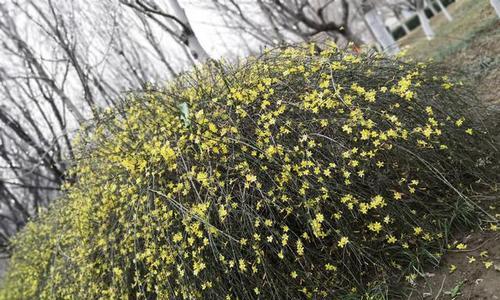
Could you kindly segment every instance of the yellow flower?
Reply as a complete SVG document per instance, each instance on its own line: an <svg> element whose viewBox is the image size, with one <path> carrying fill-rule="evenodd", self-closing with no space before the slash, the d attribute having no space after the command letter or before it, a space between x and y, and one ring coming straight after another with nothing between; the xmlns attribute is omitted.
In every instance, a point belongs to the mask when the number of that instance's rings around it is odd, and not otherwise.
<svg viewBox="0 0 500 300"><path fill-rule="evenodd" d="M359 211L363 214L367 214L370 207L367 203L360 203L359 207Z"/></svg>
<svg viewBox="0 0 500 300"><path fill-rule="evenodd" d="M123 273L123 272L120 268L116 267L113 268L113 273L118 277L120 277Z"/></svg>
<svg viewBox="0 0 500 300"><path fill-rule="evenodd" d="M288 238L289 238L288 234L284 233L286 234L283 234L282 239L282 246L286 246L288 242Z"/></svg>
<svg viewBox="0 0 500 300"><path fill-rule="evenodd" d="M299 256L303 256L304 254L304 249L302 241L299 238L296 243L297 253Z"/></svg>
<svg viewBox="0 0 500 300"><path fill-rule="evenodd" d="M442 84L442 87L447 90L452 88L453 86L453 84L448 82L446 82Z"/></svg>
<svg viewBox="0 0 500 300"><path fill-rule="evenodd" d="M352 128L348 125L343 125L342 130L348 134L351 134L352 132Z"/></svg>
<svg viewBox="0 0 500 300"><path fill-rule="evenodd" d="M206 267L205 263L199 261L195 261L193 265L193 273L196 277L203 269L207 268Z"/></svg>
<svg viewBox="0 0 500 300"><path fill-rule="evenodd" d="M196 178L200 183L205 184L208 182L208 174L205 172L199 172L196 177Z"/></svg>
<svg viewBox="0 0 500 300"><path fill-rule="evenodd" d="M209 123L209 130L214 133L215 133L219 130L217 130L217 126L215 124L211 123Z"/></svg>
<svg viewBox="0 0 500 300"><path fill-rule="evenodd" d="M252 183L256 181L257 179L257 177L256 176L251 174L247 174L245 178L247 179L245 180L249 183Z"/></svg>
<svg viewBox="0 0 500 300"><path fill-rule="evenodd" d="M422 132L426 138L430 138L430 137L433 132L432 128L430 126L426 126L426 127Z"/></svg>
<svg viewBox="0 0 500 300"><path fill-rule="evenodd" d="M373 208L382 207L386 206L386 203L384 199L381 195L377 195L371 200L370 205L370 207Z"/></svg>
<svg viewBox="0 0 500 300"><path fill-rule="evenodd" d="M397 238L392 235L390 235L387 239L387 243L389 244L393 244L397 242Z"/></svg>
<svg viewBox="0 0 500 300"><path fill-rule="evenodd" d="M298 275L296 271L292 271L290 275L291 277L295 279L295 277L296 279Z"/></svg>
<svg viewBox="0 0 500 300"><path fill-rule="evenodd" d="M405 276L406 281L412 284L414 283L417 277L418 276L414 273L410 274Z"/></svg>
<svg viewBox="0 0 500 300"><path fill-rule="evenodd" d="M453 273L457 268L456 265L452 264L451 264L449 268L449 273Z"/></svg>
<svg viewBox="0 0 500 300"><path fill-rule="evenodd" d="M368 229L374 232L379 233L381 231L382 227L382 226L380 222L373 222L375 223L371 223L368 225Z"/></svg>
<svg viewBox="0 0 500 300"><path fill-rule="evenodd" d="M402 197L403 194L399 192L395 191L393 197L395 200L399 200L403 198Z"/></svg>
<svg viewBox="0 0 500 300"><path fill-rule="evenodd" d="M346 247L345 246L349 241L348 237L343 236L338 242L338 247L342 248Z"/></svg>
<svg viewBox="0 0 500 300"><path fill-rule="evenodd" d="M483 263L486 269L489 269L493 264L493 262L491 261L487 261L483 262Z"/></svg>
<svg viewBox="0 0 500 300"><path fill-rule="evenodd" d="M253 237L255 241L260 241L261 238L260 235L261 234L255 233L254 232Z"/></svg>
<svg viewBox="0 0 500 300"><path fill-rule="evenodd" d="M456 249L461 250L463 250L467 248L467 245L462 243L460 243L456 245Z"/></svg>
<svg viewBox="0 0 500 300"><path fill-rule="evenodd" d="M426 111L428 115L433 115L433 111L432 107L428 106L426 106L425 111Z"/></svg>
<svg viewBox="0 0 500 300"><path fill-rule="evenodd" d="M414 234L416 235L420 235L423 231L424 230L420 227L414 227Z"/></svg>
<svg viewBox="0 0 500 300"><path fill-rule="evenodd" d="M317 237L324 237L325 235L325 234L322 229L322 223L324 220L324 215L320 213L318 213L315 218L311 222L311 226L313 230L313 234Z"/></svg>
<svg viewBox="0 0 500 300"><path fill-rule="evenodd" d="M166 161L170 161L174 159L175 157L175 153L173 149L167 144L160 149L160 153L162 156Z"/></svg>
<svg viewBox="0 0 500 300"><path fill-rule="evenodd" d="M243 259L239 259L239 268L241 272L245 272L247 270L246 261Z"/></svg>
<svg viewBox="0 0 500 300"><path fill-rule="evenodd" d="M225 222L224 221L228 213L224 206L222 205L220 205L218 212L219 213L219 217L221 222Z"/></svg>
<svg viewBox="0 0 500 300"><path fill-rule="evenodd" d="M181 232L177 232L173 237L173 239L172 239L174 243L176 243L182 240L183 238L182 234Z"/></svg>

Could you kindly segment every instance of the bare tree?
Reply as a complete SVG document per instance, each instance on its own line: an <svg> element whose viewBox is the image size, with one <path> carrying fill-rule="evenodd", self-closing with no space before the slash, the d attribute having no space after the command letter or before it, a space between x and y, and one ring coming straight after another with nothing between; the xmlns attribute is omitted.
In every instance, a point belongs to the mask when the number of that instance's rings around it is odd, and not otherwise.
<svg viewBox="0 0 500 300"><path fill-rule="evenodd" d="M435 34L430 24L429 19L426 14L425 9L428 2L427 0L384 0L386 1L381 1L379 5L391 8L398 19L399 19L403 11L411 11L415 12L418 17L423 30L425 35L428 40L432 40L434 38Z"/></svg>
<svg viewBox="0 0 500 300"><path fill-rule="evenodd" d="M492 5L495 10L496 14L500 17L500 0L490 0L491 5Z"/></svg>
<svg viewBox="0 0 500 300"><path fill-rule="evenodd" d="M429 8L433 15L437 15L438 13L438 12L435 8L431 0L425 0L425 3L428 8Z"/></svg>
<svg viewBox="0 0 500 300"><path fill-rule="evenodd" d="M264 44L278 44L284 41L294 40L299 41L306 41L320 33L325 33L336 39L340 38L358 45L365 43L359 34L366 29L357 30L362 26L362 21L356 13L356 9L352 1L344 0L257 0L253 1L217 0L212 0L215 6L233 22L235 28L245 32Z"/></svg>
<svg viewBox="0 0 500 300"><path fill-rule="evenodd" d="M167 32L188 48L193 58L202 62L208 59L209 55L202 46L193 30L184 10L177 0L170 0L166 1L168 5L166 9L159 5L153 0L120 0L121 3L143 14L158 24L161 28ZM169 13L167 9L169 9L173 12Z"/></svg>
<svg viewBox="0 0 500 300"><path fill-rule="evenodd" d="M359 10L362 14L366 25L372 33L380 46L382 50L392 55L398 53L400 49L398 45L392 35L387 29L385 25L382 12L378 10L377 4L381 2L365 0L362 0L359 5Z"/></svg>
<svg viewBox="0 0 500 300"><path fill-rule="evenodd" d="M43 0L11 0L0 2L0 116L0 250L7 248L9 238L58 195L62 183L69 180L67 170L74 160L74 149L71 141L77 131L98 122L103 108L119 106L126 96L127 91L139 89L151 82L161 82L173 77L194 64L207 60L209 56L201 44L183 8L177 0ZM223 19L226 27L249 52L261 46L286 42L308 40L319 33L325 33L335 38L359 44L363 43L366 28L356 7L350 0L210 0L214 10L210 13Z"/></svg>
<svg viewBox="0 0 500 300"><path fill-rule="evenodd" d="M444 14L446 18L450 21L454 20L453 19L453 18L449 12L446 6L444 5L443 4L441 0L436 0L436 1L438 4L441 10Z"/></svg>
<svg viewBox="0 0 500 300"><path fill-rule="evenodd" d="M435 34L431 26L424 9L425 9L425 4L424 0L411 0L407 2L411 5L411 6L416 12L420 22L423 30L428 40L430 40L434 38Z"/></svg>
<svg viewBox="0 0 500 300"><path fill-rule="evenodd" d="M94 1L86 0L14 0L0 3L0 114L0 251L6 250L9 238L53 199L57 196L62 183L72 179L67 177L66 170L74 159L72 138L80 126L86 126L99 117L101 108L119 105L128 90L138 89L152 81L162 81L172 77L193 63L182 53L188 45L194 45L188 31L184 28L185 41L179 34L162 29L162 25L150 20L142 13L133 11L113 0ZM197 56L198 60L206 56L204 52ZM182 14L178 20L186 20Z"/></svg>

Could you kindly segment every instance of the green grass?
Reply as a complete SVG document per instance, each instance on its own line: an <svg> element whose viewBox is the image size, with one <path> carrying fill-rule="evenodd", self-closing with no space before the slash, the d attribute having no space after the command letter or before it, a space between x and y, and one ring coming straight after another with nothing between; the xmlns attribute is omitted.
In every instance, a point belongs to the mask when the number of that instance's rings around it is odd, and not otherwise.
<svg viewBox="0 0 500 300"><path fill-rule="evenodd" d="M462 72L464 82L475 87L479 97L488 108L492 116L490 120L498 119L498 115L500 111L500 90L498 86L500 79L500 34L500 20L488 0L458 0L447 8L454 19L451 23L445 18L443 14L439 14L431 19L431 24L436 34L435 38L430 41L426 39L420 27L399 41L401 47L407 49L408 55L420 60L432 59L437 62L443 63L456 70Z"/></svg>
<svg viewBox="0 0 500 300"><path fill-rule="evenodd" d="M486 43L496 45L496 41L500 34L499 21L493 9L487 0L459 0L448 8L454 19L451 23L441 14L431 19L432 26L436 33L436 37L432 40L428 41L420 28L416 29L407 36L400 40L400 45L404 47L408 46L408 51L410 55L420 58L433 58L439 61L444 61L461 52L467 49L476 48L474 44L478 43L482 44Z"/></svg>

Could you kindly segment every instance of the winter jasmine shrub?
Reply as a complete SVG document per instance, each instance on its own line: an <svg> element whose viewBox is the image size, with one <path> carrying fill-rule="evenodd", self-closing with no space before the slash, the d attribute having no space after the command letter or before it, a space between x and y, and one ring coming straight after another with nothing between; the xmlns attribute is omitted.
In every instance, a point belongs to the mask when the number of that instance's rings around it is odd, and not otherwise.
<svg viewBox="0 0 500 300"><path fill-rule="evenodd" d="M105 112L91 134L81 134L78 160L72 170L75 180L65 186L65 196L37 220L27 226L13 243L14 253L2 294L5 299L246 299L357 298L378 295L393 296L402 291L393 287L403 280L414 281L425 263L437 263L451 231L478 225L483 215L479 206L468 198L473 189L486 191L498 178L498 157L476 113L477 103L461 84L444 75L441 68L374 55L346 53L332 46L318 53L314 46L271 50L238 66L214 62L182 76L162 90L150 88L134 94L123 109Z"/></svg>

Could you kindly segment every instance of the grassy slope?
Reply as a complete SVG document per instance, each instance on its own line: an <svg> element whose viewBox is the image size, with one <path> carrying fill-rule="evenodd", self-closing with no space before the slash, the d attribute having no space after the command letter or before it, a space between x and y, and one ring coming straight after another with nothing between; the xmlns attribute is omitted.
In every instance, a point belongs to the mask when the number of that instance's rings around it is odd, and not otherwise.
<svg viewBox="0 0 500 300"><path fill-rule="evenodd" d="M454 19L452 23L448 22L444 15L440 14L431 20L436 36L434 40L428 41L420 28L414 31L399 41L401 46L408 48L408 52L411 56L421 59L431 58L437 61L445 62L458 67L467 73L466 80L471 80L478 86L478 90L485 103L493 105L498 109L500 93L498 85L500 81L500 20L496 15L488 0L458 0L448 8Z"/></svg>
<svg viewBox="0 0 500 300"><path fill-rule="evenodd" d="M487 0L458 0L448 8L454 19L450 24L442 13L430 20L436 33L436 39L428 41L420 28L414 31L399 41L401 46L407 48L409 55L418 59L431 59L448 64L452 67L463 71L464 80L476 86L478 95L489 108L487 119L495 124L498 130L494 133L500 142L500 21ZM410 298L415 299L492 299L500 296L500 273L495 269L500 267L500 233L477 232L475 233L465 233L449 243L462 242L467 244L468 248L464 251L452 251L443 258L440 269L429 270L426 279L421 281ZM498 216L500 205L498 196L486 198L483 206ZM490 261L495 264L487 270L484 263ZM476 261L469 264L469 257L474 257ZM450 273L450 269L453 264L457 270Z"/></svg>

